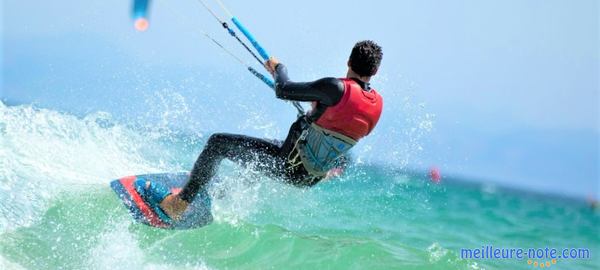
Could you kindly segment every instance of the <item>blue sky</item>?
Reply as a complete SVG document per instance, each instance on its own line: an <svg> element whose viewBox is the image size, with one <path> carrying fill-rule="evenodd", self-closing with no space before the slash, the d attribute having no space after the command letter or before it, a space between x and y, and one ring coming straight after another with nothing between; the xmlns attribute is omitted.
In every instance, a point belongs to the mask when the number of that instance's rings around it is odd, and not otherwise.
<svg viewBox="0 0 600 270"><path fill-rule="evenodd" d="M286 63L294 80L309 80L326 76L343 76L350 48L356 40L374 39L385 48L380 75L372 82L386 97L385 113L375 134L365 142L359 152L372 157L420 168L436 165L445 173L464 176L547 192L562 193L579 196L600 196L599 177L600 126L599 113L599 7L597 1L315 1L232 1L226 1L232 11L248 26L271 53ZM144 33L136 33L131 26L128 1L56 1L8 0L2 2L2 99L17 103L35 103L41 106L81 114L100 110L127 117L154 119L153 112L165 106L177 110L177 96L185 98L189 116L177 121L182 128L216 130L283 137L294 114L290 106L275 100L269 90L247 74L244 69L203 38L199 29L210 33L240 55L247 57L195 0L155 0L152 7L150 29ZM276 128L274 132L248 126L248 122Z"/></svg>

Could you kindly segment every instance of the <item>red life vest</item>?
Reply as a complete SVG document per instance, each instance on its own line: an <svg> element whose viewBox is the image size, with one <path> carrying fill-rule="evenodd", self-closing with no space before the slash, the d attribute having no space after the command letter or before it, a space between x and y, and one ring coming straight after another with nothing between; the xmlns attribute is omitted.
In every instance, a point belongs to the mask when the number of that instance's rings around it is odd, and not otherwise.
<svg viewBox="0 0 600 270"><path fill-rule="evenodd" d="M382 112L383 102L382 98L374 88L369 91L363 90L359 84L351 79L347 78L342 78L341 80L344 84L345 89L344 94L339 102L335 105L327 108L323 114L318 119L315 123L322 128L336 132L352 138L357 141L371 132L376 125Z"/></svg>

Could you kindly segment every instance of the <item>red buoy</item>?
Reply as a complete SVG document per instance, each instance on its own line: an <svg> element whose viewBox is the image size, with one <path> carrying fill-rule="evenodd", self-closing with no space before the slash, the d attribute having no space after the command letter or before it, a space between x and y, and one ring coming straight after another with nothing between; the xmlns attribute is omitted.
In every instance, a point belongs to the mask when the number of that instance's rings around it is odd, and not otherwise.
<svg viewBox="0 0 600 270"><path fill-rule="evenodd" d="M441 175L439 169L436 167L432 167L429 172L430 180L436 184L441 182Z"/></svg>

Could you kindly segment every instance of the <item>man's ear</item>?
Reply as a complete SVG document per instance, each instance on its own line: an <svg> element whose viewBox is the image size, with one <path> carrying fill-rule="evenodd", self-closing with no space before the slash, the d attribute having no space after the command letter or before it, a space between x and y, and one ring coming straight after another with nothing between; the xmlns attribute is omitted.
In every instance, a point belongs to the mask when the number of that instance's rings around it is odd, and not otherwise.
<svg viewBox="0 0 600 270"><path fill-rule="evenodd" d="M352 67L351 66L351 61L349 60L348 59L347 64L348 68Z"/></svg>

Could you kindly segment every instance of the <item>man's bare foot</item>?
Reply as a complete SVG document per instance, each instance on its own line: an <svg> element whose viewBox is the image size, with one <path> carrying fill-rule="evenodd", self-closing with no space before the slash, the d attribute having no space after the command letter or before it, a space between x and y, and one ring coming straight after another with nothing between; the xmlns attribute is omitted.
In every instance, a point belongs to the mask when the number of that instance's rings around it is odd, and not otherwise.
<svg viewBox="0 0 600 270"><path fill-rule="evenodd" d="M175 194L171 194L166 197L165 198L160 204L161 209L171 218L175 220L178 220L181 216L181 215L186 209L188 205L188 203L180 198L179 196Z"/></svg>

